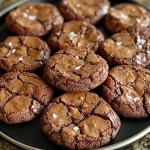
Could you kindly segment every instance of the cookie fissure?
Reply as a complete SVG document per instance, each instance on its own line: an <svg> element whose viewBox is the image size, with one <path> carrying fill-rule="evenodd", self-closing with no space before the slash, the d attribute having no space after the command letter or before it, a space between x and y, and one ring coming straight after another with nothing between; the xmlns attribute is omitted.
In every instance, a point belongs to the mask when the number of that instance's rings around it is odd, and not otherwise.
<svg viewBox="0 0 150 150"><path fill-rule="evenodd" d="M86 92L74 92L70 93L67 93L60 96L54 99L49 105L46 109L41 119L43 131L53 142L66 148L77 149L81 149L98 148L98 147L108 143L109 141L115 137L120 127L120 122L118 117L108 104L102 99L98 97L99 96L94 93ZM60 110L63 110L63 107L67 108L67 112L63 112L59 113ZM53 117L53 113L54 114L58 117ZM65 119L63 122L60 120ZM51 106L56 106L56 108L55 108ZM112 124L112 126L110 122L114 122ZM55 126L53 125L58 125L60 126ZM60 115L63 114L63 116ZM58 111L55 110L57 109ZM58 123L59 120L59 124Z"/></svg>
<svg viewBox="0 0 150 150"><path fill-rule="evenodd" d="M102 91L104 92L105 90L106 94L107 95L103 95L108 103L111 104L111 105L118 114L124 117L133 118L144 118L149 116L149 112L146 110L150 107L149 106L148 100L149 98L147 93L150 81L150 75L149 71L143 68L134 66L123 65L123 66L116 67L111 70L110 71L108 76L109 78L107 79L102 87ZM119 89L119 93L117 92L118 87ZM146 97L147 94L147 99Z"/></svg>

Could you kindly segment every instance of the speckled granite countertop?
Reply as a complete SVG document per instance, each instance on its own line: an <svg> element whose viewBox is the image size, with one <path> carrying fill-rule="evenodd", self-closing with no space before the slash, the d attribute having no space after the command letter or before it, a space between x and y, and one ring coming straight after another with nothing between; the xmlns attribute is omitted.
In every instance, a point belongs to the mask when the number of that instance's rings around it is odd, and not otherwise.
<svg viewBox="0 0 150 150"><path fill-rule="evenodd" d="M150 133L148 134L144 137L138 141L132 144L129 148L125 149L119 149L122 150L150 150ZM0 150L23 150L23 149L16 146L3 139L0 137ZM17 0L0 0L0 9L2 5L2 7L5 7L9 4L14 2Z"/></svg>

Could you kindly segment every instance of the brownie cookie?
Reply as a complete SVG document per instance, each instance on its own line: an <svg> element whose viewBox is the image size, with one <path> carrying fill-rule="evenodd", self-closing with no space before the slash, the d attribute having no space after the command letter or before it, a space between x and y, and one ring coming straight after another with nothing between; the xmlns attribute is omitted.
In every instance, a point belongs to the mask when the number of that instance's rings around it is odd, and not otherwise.
<svg viewBox="0 0 150 150"><path fill-rule="evenodd" d="M110 8L109 12L107 14L104 18L104 25L107 30L112 33L115 33L125 29L129 27L134 27L135 25L138 26L142 26L147 27L149 25L150 19L148 12L146 9L138 5L131 3L122 3L117 5L116 5Z"/></svg>
<svg viewBox="0 0 150 150"><path fill-rule="evenodd" d="M112 68L109 72L109 74L107 79L102 86L100 92L101 96L107 101L118 114L124 117L131 118L145 118L150 116L150 71L144 68L137 66L126 65L122 65Z"/></svg>
<svg viewBox="0 0 150 150"><path fill-rule="evenodd" d="M13 10L7 15L6 19L6 23L8 27L10 30L11 31L19 35L29 35L36 36L40 37L46 35L55 25L62 24L63 22L63 18L60 14L57 8L53 5L49 3L27 3L18 7L14 10Z"/></svg>
<svg viewBox="0 0 150 150"><path fill-rule="evenodd" d="M71 149L90 149L97 148L104 145L109 143L113 139L115 138L120 128L121 124L120 119L110 106L101 98L97 94L89 92L74 92L70 93L66 93L54 99L48 106L45 110L43 115L41 119L42 128L44 132L49 138L51 140L55 143L63 147Z"/></svg>
<svg viewBox="0 0 150 150"><path fill-rule="evenodd" d="M96 24L108 11L110 6L110 4L109 0L62 0L60 4L60 11L61 13L67 21L74 20L80 20L88 22L92 24Z"/></svg>
<svg viewBox="0 0 150 150"><path fill-rule="evenodd" d="M97 50L99 46L100 42L102 42L104 39L104 37L102 33L92 25L86 22L82 21L69 21L71 22L67 22L61 25L55 26L53 29L49 38L48 43L52 50L57 51L64 48L75 47L80 47L78 48L85 47L86 47L91 50L97 52Z"/></svg>
<svg viewBox="0 0 150 150"><path fill-rule="evenodd" d="M51 85L58 88L59 89L65 91L88 91L95 88L101 84L105 81L108 75L108 65L106 61L101 57L92 52L85 49L69 48L70 49L66 49L59 51L52 56L49 60L44 70L44 77L47 82Z"/></svg>
<svg viewBox="0 0 150 150"><path fill-rule="evenodd" d="M46 63L49 58L50 54L50 50L47 44L43 41L37 37L23 36L15 36L11 37L8 37L4 42L0 44L0 67L6 71L18 71L22 72L24 71L33 72L40 69L44 67Z"/></svg>
<svg viewBox="0 0 150 150"><path fill-rule="evenodd" d="M137 65L145 67L145 66L149 65L150 61L150 27L131 27L133 28L128 28L128 29L119 33L114 34L113 36L105 40L100 46L100 51L99 51L102 57L103 56L107 61L107 62L113 66L114 65L128 64L129 65Z"/></svg>
<svg viewBox="0 0 150 150"><path fill-rule="evenodd" d="M14 72L10 72L5 74L0 77L0 120L6 123L11 124L15 124L29 121L31 120L41 113L45 107L53 97L53 91L41 78L34 74L25 72L24 73Z"/></svg>

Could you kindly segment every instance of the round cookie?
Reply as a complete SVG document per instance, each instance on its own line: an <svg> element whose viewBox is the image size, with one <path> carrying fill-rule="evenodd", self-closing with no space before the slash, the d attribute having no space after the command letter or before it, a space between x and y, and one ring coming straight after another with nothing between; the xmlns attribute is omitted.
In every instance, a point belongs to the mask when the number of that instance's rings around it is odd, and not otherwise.
<svg viewBox="0 0 150 150"><path fill-rule="evenodd" d="M48 106L45 110L43 115L41 119L41 123L43 131L48 137L51 140L55 143L63 147L70 149L94 149L109 143L111 140L115 138L120 128L121 124L120 119L110 106L101 98L97 94L89 92L74 92L70 93L66 93L54 99Z"/></svg>
<svg viewBox="0 0 150 150"><path fill-rule="evenodd" d="M43 41L37 37L23 36L14 36L6 38L4 42L0 44L0 67L6 71L16 71L25 72L23 71L33 72L40 69L44 67L46 63L50 56L50 50L47 44Z"/></svg>
<svg viewBox="0 0 150 150"><path fill-rule="evenodd" d="M30 121L42 112L52 98L53 96L53 90L38 76L36 74L24 72L25 73L14 72L10 72L5 74L0 77L0 120L8 124L15 124Z"/></svg>
<svg viewBox="0 0 150 150"><path fill-rule="evenodd" d="M120 3L122 4L118 4L110 8L109 12L107 14L104 18L104 25L107 30L111 33L115 33L125 29L129 27L140 26L148 27L150 20L149 14L148 16L148 11L144 8L139 5L138 5L131 3Z"/></svg>
<svg viewBox="0 0 150 150"><path fill-rule="evenodd" d="M125 64L130 65L136 65L145 67L145 66L149 65L150 61L150 31L150 26L148 27L133 27L119 33L114 34L114 35L107 39L100 45L100 49L99 51L100 55L104 57L107 61L107 62L113 66L117 65L121 65Z"/></svg>
<svg viewBox="0 0 150 150"><path fill-rule="evenodd" d="M86 49L73 48L69 48L67 49L61 50L54 54L49 60L45 68L44 69L44 75L43 75L46 81L51 85L63 91L69 92L70 91L88 91L95 88L101 84L105 81L108 75L108 65L106 61L100 56L96 55L94 52L86 50Z"/></svg>
<svg viewBox="0 0 150 150"><path fill-rule="evenodd" d="M80 20L88 22L92 24L96 24L108 11L110 6L110 4L109 0L89 0L91 1L85 0L62 0L60 4L60 11L63 16L64 16L65 20L69 21L72 20Z"/></svg>
<svg viewBox="0 0 150 150"><path fill-rule="evenodd" d="M71 22L67 22L61 25L55 26L52 31L48 40L48 43L52 50L57 51L61 49L72 47L77 47L82 48L80 47L85 47L93 51L97 52L99 45L104 39L104 37L102 33L92 25L86 22L82 21L69 21Z"/></svg>
<svg viewBox="0 0 150 150"><path fill-rule="evenodd" d="M107 79L102 86L100 92L101 96L107 101L118 114L124 117L131 118L139 118L137 119L145 118L150 116L150 71L144 68L130 65L123 65L112 68L109 72L109 74Z"/></svg>
<svg viewBox="0 0 150 150"><path fill-rule="evenodd" d="M18 7L14 10L13 10L7 15L6 19L6 23L10 31L11 31L19 35L29 35L36 36L40 37L46 35L55 25L62 24L63 22L63 18L60 14L57 8L53 5L49 3L27 3Z"/></svg>

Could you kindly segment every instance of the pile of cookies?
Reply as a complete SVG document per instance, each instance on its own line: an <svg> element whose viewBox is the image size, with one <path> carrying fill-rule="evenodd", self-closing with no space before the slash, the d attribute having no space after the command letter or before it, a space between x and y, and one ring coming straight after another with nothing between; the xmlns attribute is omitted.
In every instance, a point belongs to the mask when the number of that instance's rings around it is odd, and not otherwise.
<svg viewBox="0 0 150 150"><path fill-rule="evenodd" d="M150 117L150 71L144 68L142 68L150 64L150 12L138 5L130 3L123 3L110 7L110 2L107 0L62 0L59 6L59 10L53 4L47 3L27 3L22 5L8 13L6 17L6 24L9 30L17 35L6 38L0 45L0 68L8 72L0 77L0 120L8 124L15 124L29 121L43 113L41 120L41 125L44 132L51 141L63 147L71 149L93 149L108 144L111 140L115 138L121 126L121 122L118 116L135 119ZM104 28L112 35L105 40L102 32L93 25L97 23L102 19ZM57 88L65 93L54 98L54 94ZM41 39L44 35L48 35L46 42ZM35 74L44 72L42 78ZM93 92L89 92L97 87L97 94Z"/></svg>

